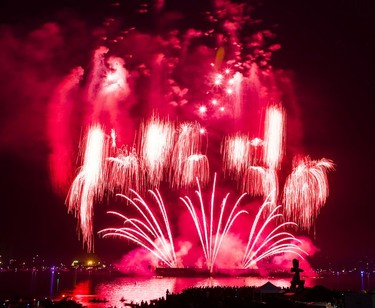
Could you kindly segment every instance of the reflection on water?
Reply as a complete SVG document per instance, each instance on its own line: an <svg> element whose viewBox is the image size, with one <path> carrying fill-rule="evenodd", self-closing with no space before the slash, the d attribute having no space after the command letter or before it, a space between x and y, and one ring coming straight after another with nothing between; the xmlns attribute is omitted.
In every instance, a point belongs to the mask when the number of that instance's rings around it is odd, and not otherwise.
<svg viewBox="0 0 375 308"><path fill-rule="evenodd" d="M232 287L251 286L260 286L269 281L275 285L284 288L290 287L290 282L291 278L273 278L251 277L228 277L200 278L196 277L192 278L184 277L167 278L153 277L121 277L108 280L103 280L93 284L92 280L90 279L77 283L72 292L76 299L89 307L95 307L122 306L121 299L125 299L127 303L132 302L137 303L165 297L167 290L172 293L179 293L188 288L193 287L203 287L226 286ZM305 287L313 287L317 285L322 285L328 288L340 290L348 290L359 291L361 287L360 278L358 275L340 275L321 278L305 278ZM107 303L97 303L93 304L89 300L93 298L108 299ZM370 288L370 280L368 280L367 290Z"/></svg>
<svg viewBox="0 0 375 308"><path fill-rule="evenodd" d="M278 286L286 288L290 286L290 279L278 279L254 277L234 277L202 278L197 278L177 277L173 278L145 277L122 277L109 280L105 280L98 283L94 286L90 285L90 281L87 280L77 284L74 289L72 295L83 304L92 307L100 307L117 306L121 305L121 299L124 299L126 303L132 302L137 303L165 297L167 290L172 293L181 293L184 289L192 287L237 286L260 286L269 281ZM105 299L109 301L105 303L93 303L89 301L94 298ZM314 281L310 279L306 283L308 287Z"/></svg>
<svg viewBox="0 0 375 308"><path fill-rule="evenodd" d="M172 293L181 293L185 288L196 287L233 286L260 286L269 281L277 286L286 288L290 286L290 278L233 277L198 278L178 277L173 278L145 277L117 277L109 273L98 273L85 271L81 272L73 271L66 272L50 271L32 271L28 272L0 272L0 298L11 298L15 296L26 297L42 297L46 296L55 297L64 294L73 296L83 304L89 307L104 307L115 306L120 307L124 305L119 299L124 298L126 302L133 302L137 303L165 297L167 290ZM372 290L374 287L372 282L373 276L366 273L361 275L357 273L332 275L322 278L305 278L307 287L322 285L331 289L360 291L363 285L365 290ZM107 303L93 303L89 301L95 298L108 299Z"/></svg>

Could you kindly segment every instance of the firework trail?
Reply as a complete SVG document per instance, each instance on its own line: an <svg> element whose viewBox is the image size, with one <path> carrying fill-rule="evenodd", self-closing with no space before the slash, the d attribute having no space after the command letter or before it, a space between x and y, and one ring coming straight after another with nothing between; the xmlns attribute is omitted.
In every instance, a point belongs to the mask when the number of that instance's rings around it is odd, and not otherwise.
<svg viewBox="0 0 375 308"><path fill-rule="evenodd" d="M294 167L292 173L287 177L284 189L284 193L283 197L285 206L285 212L287 219L292 219L299 222L299 226L304 229L309 230L313 226L316 219L329 194L327 174L328 171L334 170L334 166L331 160L324 159L316 160L311 160L309 156L299 158L295 158L293 162Z"/></svg>
<svg viewBox="0 0 375 308"><path fill-rule="evenodd" d="M93 224L92 220L94 200L103 194L103 189L102 182L105 176L105 161L107 157L107 153L108 147L106 137L102 129L99 125L94 125L88 130L84 152L83 164L80 171L74 180L69 191L67 198L68 211L74 213L78 219L79 226L83 240L83 245L86 245L89 252L93 251Z"/></svg>
<svg viewBox="0 0 375 308"><path fill-rule="evenodd" d="M162 198L158 190L153 191L149 189L149 191L158 205L162 219L162 224L158 222L158 220L152 209L142 197L138 193L133 190L129 190L136 196L132 199L124 195L118 195L129 201L138 211L142 218L130 218L117 212L111 211L108 213L118 216L124 220L124 227L116 228L110 228L104 229L98 232L104 237L118 237L128 239L150 251L156 257L170 267L177 267L177 261L170 224L165 206Z"/></svg>
<svg viewBox="0 0 375 308"><path fill-rule="evenodd" d="M287 253L292 253L297 255L302 258L308 254L297 245L303 243L292 234L281 230L288 226L296 226L296 223L290 222L284 222L273 228L270 233L266 230L270 223L282 217L282 214L275 214L280 209L280 205L274 208L267 217L262 225L259 225L260 218L263 214L263 212L269 205L268 197L260 208L255 218L250 232L248 241L242 263L243 268L252 268L256 266L257 262L265 258L275 255Z"/></svg>
<svg viewBox="0 0 375 308"><path fill-rule="evenodd" d="M210 208L206 210L199 182L197 179L198 192L197 190L196 193L199 199L201 215L200 218L193 203L190 198L186 196L180 198L188 209L194 222L202 247L203 252L206 260L208 270L212 273L216 259L222 244L223 240L229 231L232 225L239 215L247 212L244 210L236 210L240 202L246 194L242 194L237 200L230 212L229 216L225 219L224 217L224 213L229 193L223 198L221 205L220 214L218 219L214 217L215 199L214 201L216 185L216 175L215 173L211 197Z"/></svg>

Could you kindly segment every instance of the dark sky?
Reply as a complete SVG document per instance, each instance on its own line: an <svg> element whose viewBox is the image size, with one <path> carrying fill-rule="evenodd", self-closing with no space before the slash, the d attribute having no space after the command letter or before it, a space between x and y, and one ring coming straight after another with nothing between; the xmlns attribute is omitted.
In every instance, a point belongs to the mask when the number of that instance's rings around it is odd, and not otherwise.
<svg viewBox="0 0 375 308"><path fill-rule="evenodd" d="M346 262L367 257L375 258L375 236L374 228L375 204L371 196L374 189L375 153L373 120L374 112L375 60L375 4L371 1L359 1L288 0L284 1L265 1L256 12L260 17L276 27L277 39L283 47L273 56L273 66L293 72L296 96L302 111L303 135L303 145L305 152L313 157L325 157L333 160L336 165L336 171L329 174L330 196L317 221L314 242L321 250L320 255L334 261ZM31 2L2 1L0 5L0 32L2 40L0 65L7 68L0 78L0 146L1 177L0 193L1 199L0 254L15 257L24 257L39 253L53 259L66 258L82 253L81 244L77 238L74 218L66 213L64 197L54 194L50 183L47 160L48 147L43 136L46 103L56 75L64 76L73 66L87 64L94 41L88 34L113 11L106 1L61 1L57 2L36 0ZM39 71L44 81L45 92L32 90L33 81L27 76L30 72L22 66L26 61L28 66L39 65L27 60L24 52L17 63L5 63L9 47L28 48L20 42L27 37L27 33L50 21L57 21L69 28L65 34L73 43L75 34L80 40L75 47L66 45L66 50L57 61L56 67L42 66ZM115 255L120 249L98 241L97 252L106 255L109 248ZM15 33L16 41L9 40L9 28ZM46 83L52 70L58 70L57 74ZM27 90L23 90L25 80L31 81Z"/></svg>

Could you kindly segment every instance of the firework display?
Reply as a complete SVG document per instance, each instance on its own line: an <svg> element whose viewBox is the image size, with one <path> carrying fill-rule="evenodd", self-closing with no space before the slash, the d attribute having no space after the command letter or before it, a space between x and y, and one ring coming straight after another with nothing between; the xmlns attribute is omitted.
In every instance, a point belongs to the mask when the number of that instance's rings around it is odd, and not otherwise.
<svg viewBox="0 0 375 308"><path fill-rule="evenodd" d="M228 1L215 1L212 10L203 14L202 29L192 27L175 30L161 29L159 34L131 27L121 32L121 40L102 42L110 47L99 47L93 52L91 67L86 71L80 68L63 82L56 93L59 97L51 110L63 108L60 102L67 98L73 87L78 88L76 98L70 96L71 100L84 101L87 107L77 122L87 132L80 144L82 155L79 171L70 185L67 201L68 210L77 216L79 232L88 251L93 251L96 230L93 221L95 203L110 194L110 199L118 196L137 210L129 214L126 210L109 212L123 220L123 225L99 230L100 236L125 238L143 248L166 267L192 266L206 267L211 273L219 265L219 260L229 242L238 244L239 257L233 257L232 267L254 268L263 260L278 255L291 253L303 258L308 252L301 248L302 242L294 232L300 229L311 231L320 209L329 195L327 173L334 169L333 162L327 159L313 160L296 152L287 152L288 139L287 110L297 107L289 105L282 81L288 77L284 73L273 68L270 64L272 53L280 48L270 30L252 29L253 22L249 15L251 8L244 4L235 4ZM60 186L69 178L58 166L61 162L57 154L62 147L61 142L66 143L66 149L73 149L74 138L69 139L68 128L59 124L59 135L50 135L52 152L50 161L55 182ZM188 242L193 246L198 243L200 249L199 262L188 261L191 250L180 244ZM189 217L183 225L193 227L188 237L179 226L186 213ZM240 196L231 208L227 205L230 191ZM292 170L284 163L294 157ZM72 159L74 153L64 153L64 160ZM145 200L148 190L152 197L152 203ZM192 194L193 189L199 201L196 205ZM58 122L70 121L67 115ZM208 200L204 195L211 186ZM180 197L177 203L173 198L176 194ZM160 13L146 10L149 15Z"/></svg>

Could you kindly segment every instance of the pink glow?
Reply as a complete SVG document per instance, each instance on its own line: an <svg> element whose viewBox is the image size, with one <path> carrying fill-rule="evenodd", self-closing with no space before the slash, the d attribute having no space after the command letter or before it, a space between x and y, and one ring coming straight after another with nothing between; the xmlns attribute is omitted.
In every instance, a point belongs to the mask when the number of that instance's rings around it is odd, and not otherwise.
<svg viewBox="0 0 375 308"><path fill-rule="evenodd" d="M51 151L49 158L51 174L51 179L55 189L59 192L63 191L65 193L66 188L68 187L73 168L72 163L74 155L73 147L70 143L71 137L71 127L67 124L73 113L74 107L72 98L70 95L77 89L85 71L81 67L77 67L62 81L55 91L50 103L48 112L49 114L47 125L48 125L48 132Z"/></svg>

